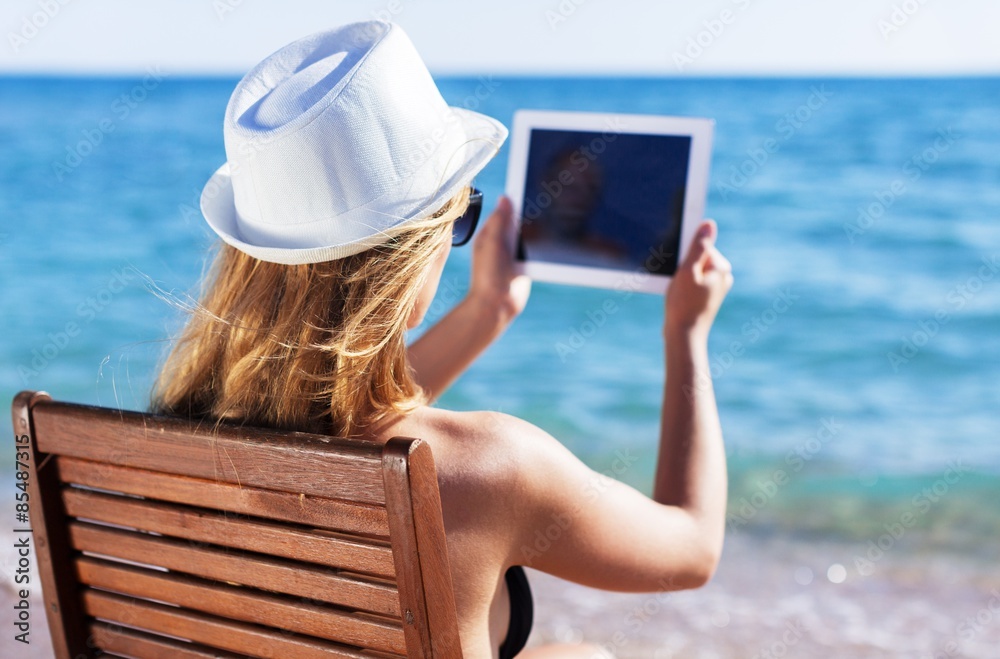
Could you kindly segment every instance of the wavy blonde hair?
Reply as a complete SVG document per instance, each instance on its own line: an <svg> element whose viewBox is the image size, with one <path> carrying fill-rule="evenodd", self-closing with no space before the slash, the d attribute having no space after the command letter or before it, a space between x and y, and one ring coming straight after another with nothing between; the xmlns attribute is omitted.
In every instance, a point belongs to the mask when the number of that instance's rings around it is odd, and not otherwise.
<svg viewBox="0 0 1000 659"><path fill-rule="evenodd" d="M407 223L407 228L382 245L340 260L304 265L286 265L264 262L222 243L206 280L200 300L161 368L152 393L151 411L191 418L240 421L250 425L323 433L347 437L360 435L375 422L391 414L406 414L427 403L426 395L414 379L407 357L405 338L407 324L436 254L451 239L452 223L468 206L469 188L429 217Z"/></svg>

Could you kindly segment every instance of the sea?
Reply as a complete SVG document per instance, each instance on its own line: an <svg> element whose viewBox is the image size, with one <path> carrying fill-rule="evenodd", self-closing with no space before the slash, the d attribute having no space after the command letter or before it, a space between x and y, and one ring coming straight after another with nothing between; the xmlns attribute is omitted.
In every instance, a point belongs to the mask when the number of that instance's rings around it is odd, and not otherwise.
<svg viewBox="0 0 1000 659"><path fill-rule="evenodd" d="M485 76L437 79L448 103L485 113L510 126L514 110L528 108L708 117L716 122L706 211L719 225L718 246L733 264L735 283L711 332L710 359L728 458L729 507L725 556L711 585L666 599L596 592L532 571L537 618L532 642L589 640L625 657L776 656L1000 657L1000 187L1000 79L703 78L521 78ZM20 389L46 390L59 400L143 410L155 370L185 318L172 299L196 294L214 238L197 208L201 187L224 160L222 117L236 78L183 78L153 70L132 78L1 77L0 95L0 399L10 401ZM647 494L652 490L663 382L662 295L534 282L527 309L437 403L446 409L495 409L527 419L552 434L596 471L607 471ZM453 249L426 323L442 317L467 291L471 249ZM505 187L507 144L476 180L489 211ZM13 443L10 429L0 463L4 492L13 493Z"/></svg>

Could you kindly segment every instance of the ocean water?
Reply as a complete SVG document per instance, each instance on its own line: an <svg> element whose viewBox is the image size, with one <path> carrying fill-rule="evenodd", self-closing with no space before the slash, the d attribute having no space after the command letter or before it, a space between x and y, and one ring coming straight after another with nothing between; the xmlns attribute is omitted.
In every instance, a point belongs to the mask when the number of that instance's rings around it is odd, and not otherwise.
<svg viewBox="0 0 1000 659"><path fill-rule="evenodd" d="M710 349L731 474L730 529L763 537L775 533L840 540L862 548L910 512L902 545L912 552L945 551L990 560L1000 539L1000 386L1000 80L515 79L487 77L439 80L448 102L492 115L509 125L516 108L565 109L706 116L717 121L707 213L720 223L719 245L734 264L735 283L713 330ZM201 186L224 159L221 124L234 79L181 79L151 75L133 79L0 79L0 398L8 402L19 389L45 389L59 399L138 409L145 407L154 369L183 316L150 291L151 283L179 295L194 292L213 238L197 210ZM526 418L549 431L596 469L607 470L623 450L638 458L620 478L646 491L651 490L663 373L661 335L663 300L655 296L536 283L526 312L439 402L454 409L496 409ZM455 249L429 318L438 318L468 287L469 249ZM490 207L504 187L506 146L477 180ZM587 322L609 297L619 309L596 326ZM852 571L864 571L846 555L842 562Z"/></svg>

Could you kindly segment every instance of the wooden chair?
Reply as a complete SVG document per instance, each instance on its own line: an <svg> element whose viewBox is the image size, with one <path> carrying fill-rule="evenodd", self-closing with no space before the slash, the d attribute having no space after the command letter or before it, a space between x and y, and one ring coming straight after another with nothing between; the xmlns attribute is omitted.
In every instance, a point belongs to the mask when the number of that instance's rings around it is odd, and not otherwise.
<svg viewBox="0 0 1000 659"><path fill-rule="evenodd" d="M383 445L310 434L191 422L174 418L56 402L48 394L24 391L13 402L14 433L30 442L29 511L45 604L56 655L59 659L98 656L203 658L208 657L461 657L455 601L451 582L435 468L429 446L418 439L395 438Z"/></svg>

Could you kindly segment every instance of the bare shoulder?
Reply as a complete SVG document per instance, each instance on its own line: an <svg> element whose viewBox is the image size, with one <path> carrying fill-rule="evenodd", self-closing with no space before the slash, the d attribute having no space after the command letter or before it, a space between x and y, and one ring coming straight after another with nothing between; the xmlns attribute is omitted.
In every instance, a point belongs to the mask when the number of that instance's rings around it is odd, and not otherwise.
<svg viewBox="0 0 1000 659"><path fill-rule="evenodd" d="M522 489L526 469L533 461L542 444L556 441L531 423L503 413L490 411L456 412L435 410L426 416L428 440L432 447L439 470L439 474L456 486L461 485L503 498L509 489Z"/></svg>
<svg viewBox="0 0 1000 659"><path fill-rule="evenodd" d="M548 470L555 466L569 466L573 461L583 466L563 445L546 432L529 422L508 414L493 411L455 412L436 410L430 419L442 459L460 474L464 474L482 484L492 481L498 487L512 487L521 490L531 484L531 474Z"/></svg>
<svg viewBox="0 0 1000 659"><path fill-rule="evenodd" d="M503 560L509 565L534 565L528 548L533 547L535 530L548 527L554 520L564 520L577 517L584 506L587 488L593 488L599 475L593 472L555 438L530 422L504 413L488 411L472 412L448 412L436 410L428 418L436 441L433 445L444 506L448 506L447 500L458 503L459 510L451 510L451 516L490 540L504 555Z"/></svg>
<svg viewBox="0 0 1000 659"><path fill-rule="evenodd" d="M429 418L438 428L450 434L457 433L464 436L474 436L499 441L526 433L535 433L546 434L542 430L530 423L515 416L496 411L471 411L459 412L430 408L432 414Z"/></svg>
<svg viewBox="0 0 1000 659"><path fill-rule="evenodd" d="M576 458L546 432L526 421L504 413L489 411L457 412L429 408L422 417L418 436L425 437L431 446L437 468L445 515L454 532L469 532L488 540L504 556L501 560L509 564L518 564L526 515L535 510L539 499L547 495L537 486L545 476L554 477L553 469L565 468Z"/></svg>

